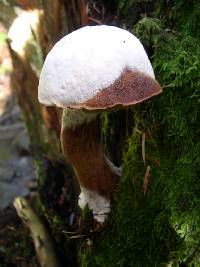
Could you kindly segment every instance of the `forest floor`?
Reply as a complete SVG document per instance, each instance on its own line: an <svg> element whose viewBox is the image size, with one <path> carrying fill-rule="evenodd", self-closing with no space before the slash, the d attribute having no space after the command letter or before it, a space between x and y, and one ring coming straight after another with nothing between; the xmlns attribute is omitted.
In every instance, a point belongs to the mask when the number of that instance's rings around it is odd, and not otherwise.
<svg viewBox="0 0 200 267"><path fill-rule="evenodd" d="M17 215L13 205L13 200L18 196L30 196L32 190L36 186L33 162L29 153L29 141L24 126L20 109L17 103L16 98L11 89L10 82L10 74L12 68L8 49L6 43L6 32L0 24L0 267L36 267L34 249L28 231L24 227Z"/></svg>

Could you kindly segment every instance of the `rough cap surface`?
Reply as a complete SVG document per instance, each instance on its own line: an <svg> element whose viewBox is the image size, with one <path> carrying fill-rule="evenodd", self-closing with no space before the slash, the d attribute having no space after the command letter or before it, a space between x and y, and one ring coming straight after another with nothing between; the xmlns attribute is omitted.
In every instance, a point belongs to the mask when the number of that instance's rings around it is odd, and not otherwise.
<svg viewBox="0 0 200 267"><path fill-rule="evenodd" d="M75 31L61 39L48 54L41 73L38 92L39 101L44 104L49 105L56 105L61 107L65 107L91 109L104 109L107 107L102 105L105 100L105 93L103 94L104 100L100 101L101 107L94 103L92 105L90 100L101 94L102 90L109 87L120 80L125 71L142 74L145 74L153 84L154 78L154 73L151 64L141 43L134 35L127 31L116 27L103 25L101 26L87 26ZM118 102L112 101L107 106L113 106L121 104L126 100L120 100L115 96ZM150 95L138 101L130 100L129 102L132 104L139 102L150 97ZM157 93L153 92L151 96L160 92L160 87L156 86ZM132 94L129 87L128 95L125 96L126 99ZM81 104L86 102L91 104L82 106ZM112 86L112 97L115 90ZM120 96L124 96L124 92ZM129 80L129 85L132 80ZM124 86L123 90L127 89ZM130 104L127 102L126 105Z"/></svg>

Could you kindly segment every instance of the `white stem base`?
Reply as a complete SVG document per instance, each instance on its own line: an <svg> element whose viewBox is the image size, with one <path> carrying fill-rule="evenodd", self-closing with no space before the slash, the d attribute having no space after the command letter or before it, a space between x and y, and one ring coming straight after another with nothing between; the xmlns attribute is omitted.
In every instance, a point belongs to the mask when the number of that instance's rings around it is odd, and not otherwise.
<svg viewBox="0 0 200 267"><path fill-rule="evenodd" d="M81 187L81 193L79 196L79 198L78 203L81 209L85 209L84 208L87 204L89 207L93 212L94 219L96 219L98 223L103 223L106 219L111 209L110 204L110 202L111 201L95 192L83 187Z"/></svg>

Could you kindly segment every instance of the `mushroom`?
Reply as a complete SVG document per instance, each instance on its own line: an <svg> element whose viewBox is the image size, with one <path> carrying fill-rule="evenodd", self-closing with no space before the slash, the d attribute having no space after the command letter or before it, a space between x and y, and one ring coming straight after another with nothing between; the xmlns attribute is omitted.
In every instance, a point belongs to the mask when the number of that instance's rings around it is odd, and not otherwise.
<svg viewBox="0 0 200 267"><path fill-rule="evenodd" d="M64 37L58 42L54 46L47 56L41 72L38 91L39 101L44 104L49 106L54 105L63 108L61 131L60 140L63 153L67 162L72 165L80 186L81 192L79 199L79 206L82 208L87 204L92 211L95 219L99 222L104 222L110 210L110 205L112 193L115 188L120 171L104 154L103 148L100 138L99 114L115 108L121 108L139 103L161 92L161 87L155 79L154 73L151 64L141 43L134 35L127 31L117 27L101 25L102 26L87 26L73 32Z"/></svg>

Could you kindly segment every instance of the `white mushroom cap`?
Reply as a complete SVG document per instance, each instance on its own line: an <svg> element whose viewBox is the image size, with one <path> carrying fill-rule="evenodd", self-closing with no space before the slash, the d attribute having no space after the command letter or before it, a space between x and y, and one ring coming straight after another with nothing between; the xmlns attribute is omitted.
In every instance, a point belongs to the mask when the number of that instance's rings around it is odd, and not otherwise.
<svg viewBox="0 0 200 267"><path fill-rule="evenodd" d="M132 71L140 72L154 79L154 73L151 64L141 43L134 35L127 31L113 26L87 26L73 32L62 38L53 48L48 54L43 66L41 73L38 92L39 101L46 105L56 105L62 107L68 107L82 103L90 99L115 82L126 69Z"/></svg>

